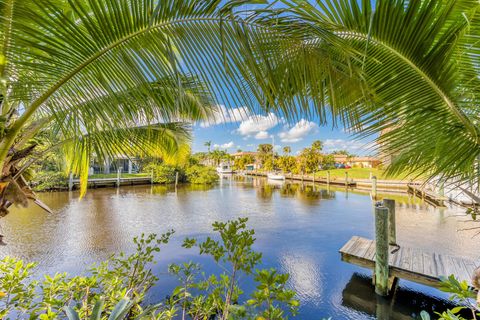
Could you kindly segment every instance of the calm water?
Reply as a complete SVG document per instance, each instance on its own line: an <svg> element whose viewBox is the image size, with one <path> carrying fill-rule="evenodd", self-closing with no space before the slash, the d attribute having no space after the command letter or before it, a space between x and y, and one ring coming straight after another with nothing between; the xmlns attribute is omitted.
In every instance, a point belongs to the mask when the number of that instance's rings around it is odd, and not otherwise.
<svg viewBox="0 0 480 320"><path fill-rule="evenodd" d="M298 319L320 319L331 315L335 319L370 319L381 313L389 315L377 318L404 319L418 315L421 310L440 310L445 307L445 295L434 289L402 280L393 300L387 301L375 298L369 271L340 261L338 250L353 234L373 238L372 202L368 193L319 186L292 184L269 184L266 180L240 177L224 177L218 185L210 188L185 186L177 190L162 186L143 186L90 190L82 201L78 201L76 193L41 193L41 199L54 210L55 214L47 214L32 206L27 209L16 209L0 222L9 245L0 249L0 256L11 255L30 261L38 261L41 274L61 271L80 272L92 263L107 258L111 253L132 250L131 238L143 232L162 233L172 228L176 230L175 238L159 255L160 262L154 267L161 279L153 291L151 300L162 299L176 284L166 273L168 263L192 260L201 262L208 271L216 272L216 266L208 259L198 257L194 251L180 248L180 242L186 236L204 236L210 233L212 223L217 220L225 220L249 216L249 225L256 230L257 238L255 249L264 253L263 267L274 267L291 274L289 285L297 291L302 305ZM472 239L473 232L456 232L467 225L454 216L464 212L459 209L438 210L408 196L393 196L397 201L397 241L404 246L415 246L428 250L474 258L479 256L478 239ZM244 283L248 289L252 283Z"/></svg>

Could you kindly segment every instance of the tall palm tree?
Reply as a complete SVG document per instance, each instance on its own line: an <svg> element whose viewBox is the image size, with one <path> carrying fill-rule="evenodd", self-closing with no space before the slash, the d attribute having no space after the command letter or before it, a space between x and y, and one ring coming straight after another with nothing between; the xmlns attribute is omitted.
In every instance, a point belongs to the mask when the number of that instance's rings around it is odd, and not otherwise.
<svg viewBox="0 0 480 320"><path fill-rule="evenodd" d="M283 149L283 151L285 155L289 155L291 152L291 147L289 146L284 146Z"/></svg>
<svg viewBox="0 0 480 320"><path fill-rule="evenodd" d="M322 95L315 92L318 81L314 75L321 72L311 62L323 57L325 27L344 41L347 48L356 52L352 68L363 77L361 92L355 91L335 113L341 119L345 116L361 120L348 123L362 137L382 134L378 140L378 146L396 158L389 170L393 173L402 171L427 172L432 176L472 178L478 176L478 160L480 156L480 130L479 126L480 84L480 5L478 1L466 0L427 0L423 1L403 0L396 1L386 0L329 0L313 2L292 0L286 0L273 16L281 14L284 18L278 20L278 27L288 32L287 26L312 47L310 60L306 61L303 56L290 59L292 73L284 76L295 90L289 93L298 97L308 95L313 100ZM298 78L303 79L303 85L299 84ZM332 85L332 90L336 90L338 86Z"/></svg>
<svg viewBox="0 0 480 320"><path fill-rule="evenodd" d="M205 142L204 145L208 148L208 152L210 155L211 147L212 142L210 141Z"/></svg>
<svg viewBox="0 0 480 320"><path fill-rule="evenodd" d="M279 93L284 91L282 83L276 80L272 67L282 64L284 56L277 54L281 52L301 51L304 43L297 38L282 36L262 14L236 15L237 7L251 1L141 0L0 0L0 154L0 211L5 215L9 206L17 200L13 194L26 187L21 174L37 149L31 139L43 132L50 133L69 156L68 170L81 176L83 194L85 190L90 154L95 153L99 158L120 153L161 153L165 157L186 149L180 147L186 140L186 127L179 122L205 118L208 112L202 99L203 93L212 92L215 103L221 100L230 105L245 105L254 112L261 107L286 111L294 106L297 101ZM334 56L337 62L324 70L326 75L318 78L327 79L339 71L348 69L348 57L336 59L340 55L336 52ZM309 110L306 102L296 115ZM336 106L332 96L331 105Z"/></svg>

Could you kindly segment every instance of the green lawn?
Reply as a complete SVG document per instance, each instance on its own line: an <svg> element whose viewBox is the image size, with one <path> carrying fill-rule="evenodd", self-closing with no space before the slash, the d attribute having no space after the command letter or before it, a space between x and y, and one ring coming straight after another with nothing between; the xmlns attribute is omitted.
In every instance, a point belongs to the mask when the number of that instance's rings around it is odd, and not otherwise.
<svg viewBox="0 0 480 320"><path fill-rule="evenodd" d="M112 178L116 178L117 177L117 173L112 173L110 174L98 174L90 175L89 178L90 179ZM150 174L148 173L134 173L130 174L126 173L121 173L121 177L124 178L144 177L150 176Z"/></svg>
<svg viewBox="0 0 480 320"><path fill-rule="evenodd" d="M371 173L379 179L384 180L407 180L411 179L405 175L391 176L387 176L383 170L374 168L352 168L348 169L335 169L329 170L331 179L344 179L346 170L348 173L348 177L352 179L369 179ZM327 178L327 171L325 170L316 173L316 177L323 178Z"/></svg>

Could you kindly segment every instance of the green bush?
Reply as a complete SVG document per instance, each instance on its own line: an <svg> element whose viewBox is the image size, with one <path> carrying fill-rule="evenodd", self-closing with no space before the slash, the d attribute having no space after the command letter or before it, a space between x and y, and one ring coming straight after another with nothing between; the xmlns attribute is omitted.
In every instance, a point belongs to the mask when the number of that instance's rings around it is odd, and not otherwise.
<svg viewBox="0 0 480 320"><path fill-rule="evenodd" d="M170 184L175 182L176 172L179 171L179 180L182 181L184 176L183 172L174 166L163 164L154 163L150 163L144 167L144 172L149 173L153 172L153 182L161 184Z"/></svg>
<svg viewBox="0 0 480 320"><path fill-rule="evenodd" d="M211 184L215 182L219 179L217 172L214 168L200 165L195 165L188 167L185 171L187 181L193 184Z"/></svg>
<svg viewBox="0 0 480 320"><path fill-rule="evenodd" d="M48 320L65 318L74 319L193 319L264 319L277 320L286 319L289 313L295 315L299 305L295 297L295 292L287 288L288 274L280 274L274 269L256 270L262 255L252 249L255 240L254 231L246 227L247 218L225 222L215 222L212 227L218 236L202 239L185 239L183 246L187 248L198 248L201 255L209 256L225 270L219 275L203 273L200 265L192 262L170 265L168 271L179 280L179 284L165 300L153 305L145 305L144 301L149 289L155 285L158 280L150 268L156 253L160 251L160 245L167 244L174 231L171 231L159 237L151 235L135 238L136 252L130 255L120 254L90 268L86 274L72 277L64 273L58 273L52 276L44 276L44 280L33 280L36 264L7 257L0 261L0 319L17 318L24 318ZM246 282L244 277L251 277L257 284L249 299L243 299L240 284Z"/></svg>
<svg viewBox="0 0 480 320"><path fill-rule="evenodd" d="M31 182L32 188L33 186L34 191L42 191L57 190L68 189L68 178L66 174L62 172L48 171L41 171L34 176Z"/></svg>

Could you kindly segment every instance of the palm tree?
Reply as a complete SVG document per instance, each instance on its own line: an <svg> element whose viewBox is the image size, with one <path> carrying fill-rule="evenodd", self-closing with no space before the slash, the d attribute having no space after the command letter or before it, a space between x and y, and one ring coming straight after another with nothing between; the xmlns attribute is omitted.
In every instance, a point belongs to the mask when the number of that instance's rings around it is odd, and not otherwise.
<svg viewBox="0 0 480 320"><path fill-rule="evenodd" d="M289 155L291 152L291 147L289 146L284 146L283 149L283 151L285 155Z"/></svg>
<svg viewBox="0 0 480 320"><path fill-rule="evenodd" d="M352 70L363 76L361 91L352 91L332 113L346 118L346 124L358 133L358 137L377 136L386 129L390 129L378 139L378 145L385 152L396 157L388 171L395 174L404 171L429 173L431 177L438 176L470 179L478 176L478 160L480 156L480 127L478 105L480 105L480 71L478 58L480 53L480 3L469 0L428 0L422 1L360 0L329 0L312 2L292 0L283 2L288 7L279 9L285 18L277 24L287 32L287 25L313 47L308 61L302 56L290 59L292 73L285 76L291 84L291 95L305 98L305 92L313 100L322 96L322 92L315 93L319 82L314 75L323 72L310 62L322 59L325 28L344 41L346 48L356 51L356 58L352 58ZM332 86L332 90L347 88L349 80L340 75ZM303 87L298 84L298 78L305 79Z"/></svg>
<svg viewBox="0 0 480 320"><path fill-rule="evenodd" d="M208 153L210 153L211 143L213 142L210 141L205 142L204 144L208 149Z"/></svg>
<svg viewBox="0 0 480 320"><path fill-rule="evenodd" d="M304 44L300 38L284 36L271 23L266 14L238 15L236 8L250 1L142 0L57 0L0 0L0 128L0 212L6 214L10 205L18 199L13 195L26 188L23 173L36 152L36 145L33 138L44 132L50 133L58 142L54 147L62 148L69 157L68 170L80 176L82 183L82 195L85 191L90 156L93 152L100 158L118 154L160 154L165 157L185 153L188 129L182 122L205 119L209 112L202 98L213 93L212 100L216 101L228 95L230 103L246 105L252 112L263 106L271 111L273 106L286 112L297 102L286 93L281 79L273 71L276 65L281 66L285 57L279 52L301 52ZM334 52L335 63L326 69L326 75L318 78L324 84L331 75L348 69L348 58L343 58L342 53ZM35 198L29 191L24 197ZM303 111L309 111L305 102ZM332 96L331 107L336 105Z"/></svg>

